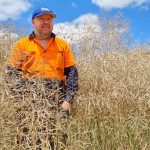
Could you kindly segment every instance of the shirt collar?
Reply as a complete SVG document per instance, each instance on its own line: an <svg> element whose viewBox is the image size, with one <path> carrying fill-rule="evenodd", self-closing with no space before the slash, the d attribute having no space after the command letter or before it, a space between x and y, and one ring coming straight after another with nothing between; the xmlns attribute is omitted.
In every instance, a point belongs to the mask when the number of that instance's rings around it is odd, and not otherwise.
<svg viewBox="0 0 150 150"><path fill-rule="evenodd" d="M35 38L35 35L34 30L29 36L29 40L30 40ZM52 32L50 35L50 37L55 38L56 36L57 35Z"/></svg>

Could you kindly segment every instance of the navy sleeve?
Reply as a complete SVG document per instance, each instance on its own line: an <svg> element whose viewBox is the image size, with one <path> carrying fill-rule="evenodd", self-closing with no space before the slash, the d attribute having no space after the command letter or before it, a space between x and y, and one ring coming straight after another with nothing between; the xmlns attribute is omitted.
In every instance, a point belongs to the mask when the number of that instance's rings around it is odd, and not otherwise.
<svg viewBox="0 0 150 150"><path fill-rule="evenodd" d="M78 75L77 68L74 66L69 67L65 68L66 83L66 91L65 100L71 102L71 104L74 100L74 97L78 90Z"/></svg>

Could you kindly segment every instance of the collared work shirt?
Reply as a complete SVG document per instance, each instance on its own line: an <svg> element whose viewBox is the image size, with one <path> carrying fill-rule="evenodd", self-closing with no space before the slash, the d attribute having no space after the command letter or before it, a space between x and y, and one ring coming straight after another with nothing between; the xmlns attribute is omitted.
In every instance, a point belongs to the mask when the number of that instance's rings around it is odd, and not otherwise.
<svg viewBox="0 0 150 150"><path fill-rule="evenodd" d="M52 36L49 40L47 44L45 50L42 46L38 40L34 37L30 35L31 36L26 37L22 39L17 43L12 51L11 55L9 59L8 64L18 69L21 69L23 74L21 75L25 78L29 78L31 77L38 78L36 77L43 78L54 78L64 80L64 69L68 67L76 65L75 64L73 54L68 44L63 40L57 37Z"/></svg>

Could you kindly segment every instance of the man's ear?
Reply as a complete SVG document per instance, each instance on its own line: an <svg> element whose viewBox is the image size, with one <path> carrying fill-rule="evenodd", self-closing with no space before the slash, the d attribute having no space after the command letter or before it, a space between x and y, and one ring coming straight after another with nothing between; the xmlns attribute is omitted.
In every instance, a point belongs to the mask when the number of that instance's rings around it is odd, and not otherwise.
<svg viewBox="0 0 150 150"><path fill-rule="evenodd" d="M34 19L32 19L32 25L34 25Z"/></svg>

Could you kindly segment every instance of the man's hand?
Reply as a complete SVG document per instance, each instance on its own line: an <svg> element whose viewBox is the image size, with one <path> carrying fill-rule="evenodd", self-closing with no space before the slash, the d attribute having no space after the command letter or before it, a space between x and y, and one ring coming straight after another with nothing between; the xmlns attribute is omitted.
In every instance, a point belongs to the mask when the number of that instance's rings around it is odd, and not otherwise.
<svg viewBox="0 0 150 150"><path fill-rule="evenodd" d="M70 109L71 105L68 101L63 101L61 105L61 108L65 110L66 110Z"/></svg>
<svg viewBox="0 0 150 150"><path fill-rule="evenodd" d="M69 116L69 112L71 105L68 101L63 101L60 107L60 111L61 119L63 119L63 121L66 121L67 120Z"/></svg>

